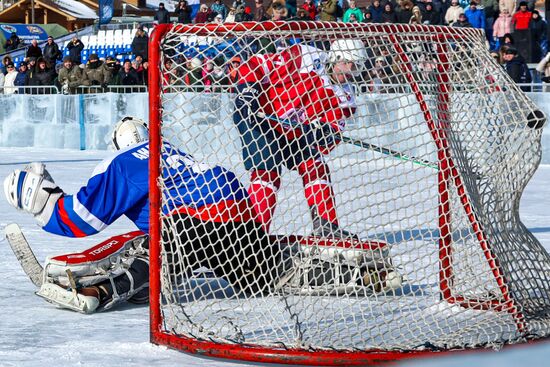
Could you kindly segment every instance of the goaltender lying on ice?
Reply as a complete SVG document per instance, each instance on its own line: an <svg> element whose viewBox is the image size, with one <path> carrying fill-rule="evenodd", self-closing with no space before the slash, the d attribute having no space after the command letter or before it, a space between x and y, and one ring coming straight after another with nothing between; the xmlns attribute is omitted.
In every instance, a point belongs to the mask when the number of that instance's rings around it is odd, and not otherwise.
<svg viewBox="0 0 550 367"><path fill-rule="evenodd" d="M182 271L191 279L195 270L207 267L215 276L229 283L236 295L246 297L293 293L327 295L353 292L358 293L386 292L401 286L402 278L392 267L386 243L351 239L325 238L292 236L280 238L267 235L250 207L246 190L233 173L219 166L212 167L195 161L191 156L163 141L163 160L172 177L182 177L180 181L165 182L164 192L170 199L162 206L163 214L171 219L168 232L163 234L164 250L172 254L170 266L182 266L178 262L183 253L188 266ZM61 307L85 313L109 309L126 300L139 303L148 301L148 232L149 228L148 173L148 132L146 122L133 117L124 117L114 128L112 140L116 153L98 165L88 182L76 195L65 194L55 183L43 164L33 163L11 173L4 181L5 196L11 205L33 215L45 231L69 237L80 237L96 234L124 214L133 221L140 230L110 238L100 244L80 253L49 257L42 269L17 224L6 227L6 236L24 270L39 288L38 295Z"/></svg>

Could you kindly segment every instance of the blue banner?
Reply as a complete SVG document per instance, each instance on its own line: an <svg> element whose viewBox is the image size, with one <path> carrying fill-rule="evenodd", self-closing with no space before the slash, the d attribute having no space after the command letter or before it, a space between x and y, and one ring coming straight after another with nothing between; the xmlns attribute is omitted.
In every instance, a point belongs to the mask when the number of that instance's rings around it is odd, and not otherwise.
<svg viewBox="0 0 550 367"><path fill-rule="evenodd" d="M111 20L113 16L113 8L114 0L99 0L99 25L104 24L108 24Z"/></svg>
<svg viewBox="0 0 550 367"><path fill-rule="evenodd" d="M5 38L5 39L9 39L12 33L15 32L22 42L31 44L30 43L31 40L36 39L40 42L41 41L46 41L48 36L45 30L39 26L35 25L27 24L0 24L0 29Z"/></svg>

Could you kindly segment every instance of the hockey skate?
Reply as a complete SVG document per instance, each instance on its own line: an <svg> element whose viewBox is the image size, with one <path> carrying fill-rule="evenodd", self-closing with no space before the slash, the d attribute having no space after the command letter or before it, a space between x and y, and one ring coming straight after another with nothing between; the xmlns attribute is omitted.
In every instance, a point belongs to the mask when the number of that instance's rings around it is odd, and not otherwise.
<svg viewBox="0 0 550 367"><path fill-rule="evenodd" d="M352 240L359 240L359 236L341 228L336 224L330 222L324 218L319 216L314 209L312 209L313 231L311 235L316 237L325 238L343 239Z"/></svg>

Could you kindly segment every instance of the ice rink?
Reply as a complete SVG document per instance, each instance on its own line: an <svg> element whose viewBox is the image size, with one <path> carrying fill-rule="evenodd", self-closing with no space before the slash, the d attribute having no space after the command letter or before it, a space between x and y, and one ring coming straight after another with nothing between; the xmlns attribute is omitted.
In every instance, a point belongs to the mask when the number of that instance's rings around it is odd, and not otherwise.
<svg viewBox="0 0 550 367"><path fill-rule="evenodd" d="M0 366L201 366L237 366L254 365L200 358L149 344L148 307L129 306L118 308L114 311L92 315L84 315L58 309L34 295L35 288L21 269L2 234L0 249L0 306L2 313L0 320ZM44 161L56 181L66 193L74 193L85 182L98 162L110 153L103 151L83 151L25 148L0 148L0 178L4 178L9 172L31 161ZM40 263L49 255L79 251L98 243L109 235L117 234L135 229L128 220L120 220L101 234L90 238L78 239L68 239L46 233L37 226L31 216L16 211L2 198L0 202L0 227L15 222L20 224L33 247ZM510 348L498 353L466 353L432 359L426 359L404 362L401 366L518 366L546 366L550 355L550 341L532 345ZM542 165L526 188L520 207L521 217L526 225L544 245L546 249L550 248L550 165Z"/></svg>

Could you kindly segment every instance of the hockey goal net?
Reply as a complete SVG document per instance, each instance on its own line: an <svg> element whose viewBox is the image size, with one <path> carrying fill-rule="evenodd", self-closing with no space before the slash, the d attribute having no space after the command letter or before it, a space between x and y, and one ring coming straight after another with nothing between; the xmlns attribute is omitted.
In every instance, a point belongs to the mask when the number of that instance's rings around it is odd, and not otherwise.
<svg viewBox="0 0 550 367"><path fill-rule="evenodd" d="M218 24L157 26L150 40L151 208L151 321L152 341L195 353L257 361L320 364L351 364L409 357L433 352L474 348L493 348L548 336L550 329L550 255L520 221L518 210L522 191L538 166L541 155L540 137L545 118L486 51L484 36L479 30L407 25L366 25L312 22ZM204 164L222 166L234 172L246 187L251 179L243 163L241 137L233 121L235 106L234 66L255 56L274 54L294 45L305 45L327 53L333 41L345 39L361 40L367 55L362 72L351 82L357 109L345 121L344 133L348 138L323 158L330 169L330 177L340 227L358 236L368 252L384 251L404 280L399 287L385 291L325 291L265 292L260 295L242 294L225 280L213 277L202 258L193 263L162 241L174 223L163 209L171 199L162 193L166 183L179 178L167 176L160 136ZM271 240L304 248L351 247L355 241L334 241L312 236L312 220L301 177L293 170L282 168L276 208L269 232Z"/></svg>

